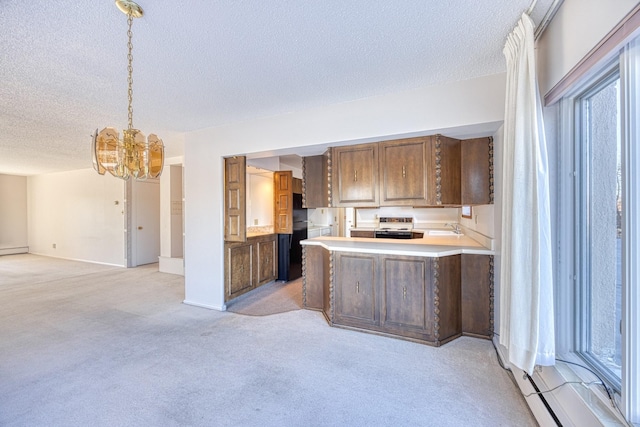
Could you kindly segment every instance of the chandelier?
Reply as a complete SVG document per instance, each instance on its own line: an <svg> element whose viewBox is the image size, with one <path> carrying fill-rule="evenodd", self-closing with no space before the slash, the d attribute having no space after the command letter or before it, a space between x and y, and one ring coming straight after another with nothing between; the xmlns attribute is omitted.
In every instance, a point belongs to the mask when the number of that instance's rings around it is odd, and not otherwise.
<svg viewBox="0 0 640 427"><path fill-rule="evenodd" d="M162 171L164 162L164 144L155 134L150 134L148 138L141 132L133 127L133 109L132 104L133 96L132 83L133 63L132 48L132 26L133 18L143 17L143 9L133 1L125 0L116 0L116 6L127 15L128 23L128 129L124 130L121 140L117 128L107 127L98 132L98 128L92 138L93 166L100 175L104 175L107 171L115 177L127 180L131 177L137 180L159 177Z"/></svg>

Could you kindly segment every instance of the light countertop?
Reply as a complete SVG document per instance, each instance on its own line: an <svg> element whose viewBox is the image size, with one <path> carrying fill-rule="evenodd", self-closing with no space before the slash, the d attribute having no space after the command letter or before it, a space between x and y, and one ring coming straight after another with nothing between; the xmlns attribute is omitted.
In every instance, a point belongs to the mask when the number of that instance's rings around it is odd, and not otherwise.
<svg viewBox="0 0 640 427"><path fill-rule="evenodd" d="M416 239L394 239L354 238L322 236L301 241L301 245L317 245L329 250L338 251L400 255L431 257L439 257L463 254L494 255L494 251L487 248L468 236L428 236Z"/></svg>

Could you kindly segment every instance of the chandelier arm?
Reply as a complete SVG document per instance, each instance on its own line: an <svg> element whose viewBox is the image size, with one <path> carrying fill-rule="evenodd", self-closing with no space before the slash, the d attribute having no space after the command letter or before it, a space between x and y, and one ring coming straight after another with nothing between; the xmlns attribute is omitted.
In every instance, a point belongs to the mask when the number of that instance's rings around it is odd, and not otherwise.
<svg viewBox="0 0 640 427"><path fill-rule="evenodd" d="M132 42L132 28L133 16L130 12L128 15L128 33L127 31L128 39L128 125L129 129L133 129L133 109L132 105L133 97L133 76L132 78L133 70L133 58L132 51L133 47Z"/></svg>

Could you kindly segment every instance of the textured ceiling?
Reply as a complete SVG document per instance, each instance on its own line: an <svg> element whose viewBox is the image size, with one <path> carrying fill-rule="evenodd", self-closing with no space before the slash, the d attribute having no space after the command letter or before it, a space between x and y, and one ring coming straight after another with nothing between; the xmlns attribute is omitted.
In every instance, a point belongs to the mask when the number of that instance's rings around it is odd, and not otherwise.
<svg viewBox="0 0 640 427"><path fill-rule="evenodd" d="M502 52L503 42L531 0L278 0L140 1L146 15L133 23L134 67L134 125L146 133L156 133L164 139L168 156L182 153L183 132L437 84L506 71ZM4 0L0 5L0 173L24 175L91 167L90 134L99 126L127 127L126 72L126 18L111 0L74 1L62 0L39 2L31 8L19 0ZM538 24L554 0L539 0L531 17Z"/></svg>

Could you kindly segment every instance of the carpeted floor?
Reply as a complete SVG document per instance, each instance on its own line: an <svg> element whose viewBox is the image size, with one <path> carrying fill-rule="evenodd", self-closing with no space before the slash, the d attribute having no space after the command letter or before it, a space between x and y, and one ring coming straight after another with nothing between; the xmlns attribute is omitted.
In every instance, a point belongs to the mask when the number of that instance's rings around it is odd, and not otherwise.
<svg viewBox="0 0 640 427"><path fill-rule="evenodd" d="M227 310L234 313L247 315L262 316L275 314L302 309L302 278L287 282L275 282L269 283L237 298L227 304Z"/></svg>
<svg viewBox="0 0 640 427"><path fill-rule="evenodd" d="M0 426L465 426L532 426L537 425L506 371L500 368L490 341L463 337L439 348L373 335L329 327L319 312L298 310L265 316L249 316L207 310L182 304L184 288L182 277L157 272L157 264L128 270L27 255L0 256Z"/></svg>

